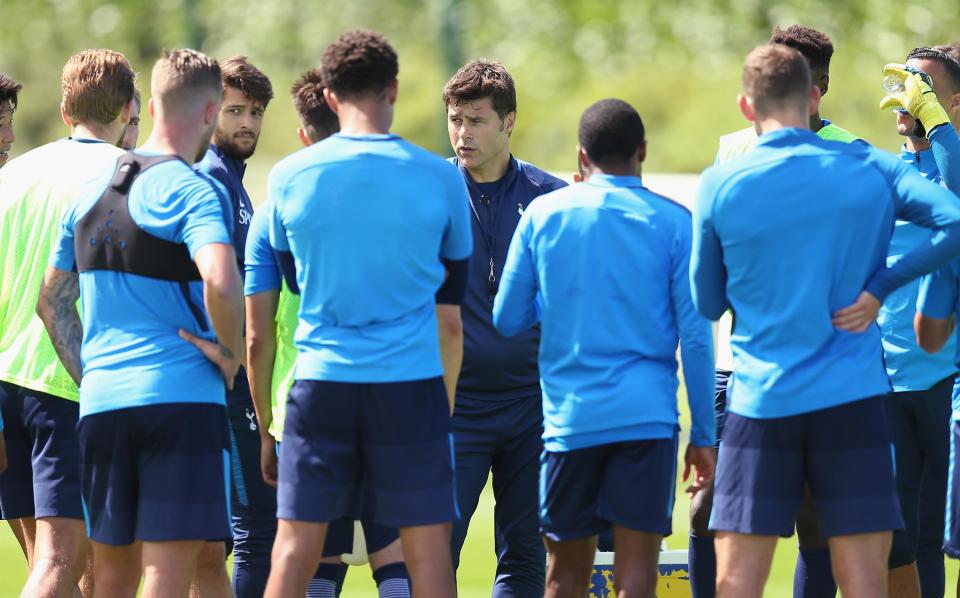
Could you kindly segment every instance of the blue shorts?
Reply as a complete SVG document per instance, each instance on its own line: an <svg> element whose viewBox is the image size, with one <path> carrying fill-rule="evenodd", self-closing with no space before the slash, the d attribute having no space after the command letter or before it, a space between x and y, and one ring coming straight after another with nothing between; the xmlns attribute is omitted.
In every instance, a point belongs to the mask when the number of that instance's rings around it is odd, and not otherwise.
<svg viewBox="0 0 960 598"><path fill-rule="evenodd" d="M540 489L540 528L543 535L554 542L576 540L596 535L614 526L666 536L670 534L676 483L677 434L673 438L626 441L563 452L543 451L541 458Z"/></svg>
<svg viewBox="0 0 960 598"><path fill-rule="evenodd" d="M728 389L730 385L733 374L731 371L719 369L715 371L715 403L714 407L717 439L715 447L719 448L720 442L724 427L727 410L727 401Z"/></svg>
<svg viewBox="0 0 960 598"><path fill-rule="evenodd" d="M950 453L944 535L943 552L952 558L960 559L960 467L957 466L960 459L960 421L952 420L950 424Z"/></svg>
<svg viewBox="0 0 960 598"><path fill-rule="evenodd" d="M77 402L0 381L0 410L5 424L4 433L9 468L0 476L0 519L59 517L83 519L83 511L81 497L80 454L76 428L79 415L79 406Z"/></svg>
<svg viewBox="0 0 960 598"><path fill-rule="evenodd" d="M78 426L83 466L83 494L89 536L93 541L113 545L128 545L135 541L151 542L201 540L223 540L230 537L229 486L229 445L226 410L223 405L196 403L172 403L101 412L83 417Z"/></svg>
<svg viewBox="0 0 960 598"><path fill-rule="evenodd" d="M904 524L895 487L891 438L882 397L874 397L820 410L785 418L753 419L728 412L723 440L719 452L710 530L745 534L791 536L804 493L804 486L808 484L818 511L824 537L904 529Z"/></svg>
<svg viewBox="0 0 960 598"><path fill-rule="evenodd" d="M443 379L438 378L392 383L346 383L306 380L296 381L289 395L279 461L278 518L303 521L328 522L345 517L356 519L363 503L365 518L385 526L406 527L450 522L458 516L454 487L453 453L449 410Z"/></svg>

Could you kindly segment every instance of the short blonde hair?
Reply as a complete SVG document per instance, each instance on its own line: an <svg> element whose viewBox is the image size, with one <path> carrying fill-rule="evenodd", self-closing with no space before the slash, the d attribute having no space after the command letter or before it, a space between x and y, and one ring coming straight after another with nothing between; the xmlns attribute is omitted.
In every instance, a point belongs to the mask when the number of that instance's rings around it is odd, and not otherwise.
<svg viewBox="0 0 960 598"><path fill-rule="evenodd" d="M134 97L136 73L124 55L115 51L104 49L88 49L73 55L64 66L61 81L62 101L67 115L74 122L89 122L107 124L117 119L125 105Z"/></svg>
<svg viewBox="0 0 960 598"><path fill-rule="evenodd" d="M216 60L198 51L190 49L178 49L170 51L165 50L154 65L151 78L151 94L162 105L177 105L195 99L198 94L208 94L218 99L222 92L221 68Z"/></svg>

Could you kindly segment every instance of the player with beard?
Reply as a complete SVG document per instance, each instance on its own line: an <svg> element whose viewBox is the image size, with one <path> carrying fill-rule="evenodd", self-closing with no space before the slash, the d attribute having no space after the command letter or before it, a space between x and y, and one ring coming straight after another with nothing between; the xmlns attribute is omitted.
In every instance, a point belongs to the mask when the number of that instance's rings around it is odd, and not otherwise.
<svg viewBox="0 0 960 598"><path fill-rule="evenodd" d="M84 511L96 565L94 575L98 596L134 597L144 576L143 596L185 596L204 542L229 537L228 496L229 442L224 387L231 387L241 361L243 308L240 281L230 233L230 206L223 186L190 166L202 156L216 122L223 90L218 62L192 49L164 53L153 68L150 109L155 125L144 147L124 154L76 194L76 200L64 214L60 237L46 273L37 308L60 359L75 382L83 378L78 426ZM82 324L75 306L78 295L84 303Z"/></svg>
<svg viewBox="0 0 960 598"><path fill-rule="evenodd" d="M232 485L231 499L234 563L233 587L239 598L262 596L269 573L271 548L276 531L276 491L264 482L260 472L260 436L246 373L242 367L227 398L228 413L231 425ZM253 211L252 203L243 183L246 161L255 151L266 107L274 95L269 79L243 56L234 56L221 63L223 82L223 99L218 121L209 149L195 168L219 181L227 189L233 212L233 242L240 272L244 272L244 249ZM219 550L211 554L215 547L207 547L202 558L201 574L208 572L212 579L202 574L198 580L199 585L220 586L216 579L225 580Z"/></svg>
<svg viewBox="0 0 960 598"><path fill-rule="evenodd" d="M135 90L133 106L129 120L124 130L123 138L120 147L125 150L131 150L135 148L139 137L139 132L140 118L142 103L141 95L139 90Z"/></svg>

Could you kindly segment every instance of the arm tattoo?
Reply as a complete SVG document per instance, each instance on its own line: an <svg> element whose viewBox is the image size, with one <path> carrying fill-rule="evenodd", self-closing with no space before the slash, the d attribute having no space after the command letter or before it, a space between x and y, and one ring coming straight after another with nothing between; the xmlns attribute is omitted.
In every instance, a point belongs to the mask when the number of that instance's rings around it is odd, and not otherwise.
<svg viewBox="0 0 960 598"><path fill-rule="evenodd" d="M79 295L79 278L76 272L59 272L50 279L45 293L51 312L51 319L45 323L56 353L70 375L78 385L82 374L80 352L83 334L82 324L76 306Z"/></svg>

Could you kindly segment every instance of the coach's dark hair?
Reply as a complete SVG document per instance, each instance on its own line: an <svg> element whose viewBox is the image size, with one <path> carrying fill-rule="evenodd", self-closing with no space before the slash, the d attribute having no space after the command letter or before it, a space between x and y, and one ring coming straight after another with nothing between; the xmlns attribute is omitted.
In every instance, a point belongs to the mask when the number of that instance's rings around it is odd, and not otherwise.
<svg viewBox="0 0 960 598"><path fill-rule="evenodd" d="M327 136L339 131L339 120L337 114L333 112L324 99L323 92L325 86L320 69L312 69L301 74L291 87L291 93L295 108L304 124L311 127L322 136Z"/></svg>
<svg viewBox="0 0 960 598"><path fill-rule="evenodd" d="M261 104L265 108L273 97L273 90L269 78L261 71L251 64L245 56L238 55L224 60L220 65L224 87L228 86L239 90L248 98Z"/></svg>
<svg viewBox="0 0 960 598"><path fill-rule="evenodd" d="M742 82L744 95L751 99L755 112L760 115L766 115L777 109L793 105L797 107L806 106L811 88L811 73L807 60L797 51L787 46L775 44L757 47L748 55L743 69Z"/></svg>
<svg viewBox="0 0 960 598"><path fill-rule="evenodd" d="M618 99L603 99L587 108L580 119L578 134L579 145L593 163L603 166L621 165L629 161L645 141L645 131L640 115L630 104Z"/></svg>
<svg viewBox="0 0 960 598"><path fill-rule="evenodd" d="M821 72L829 70L830 61L834 52L834 47L830 38L825 34L812 28L794 24L789 26L785 29L775 27L768 43L785 45L799 51L807 60L812 71Z"/></svg>
<svg viewBox="0 0 960 598"><path fill-rule="evenodd" d="M464 102L474 101L487 97L491 98L494 109L503 120L508 114L517 110L516 90L513 78L501 63L491 60L479 59L470 62L458 70L443 88L442 97L446 106L456 106Z"/></svg>
<svg viewBox="0 0 960 598"><path fill-rule="evenodd" d="M0 106L3 106L9 102L13 110L16 110L18 103L18 95L22 88L22 84L12 78L4 73L0 72Z"/></svg>
<svg viewBox="0 0 960 598"><path fill-rule="evenodd" d="M382 93L397 77L399 70L397 53L383 35L377 32L366 30L352 30L341 33L322 53L320 70L324 81L329 88L341 98L360 95Z"/></svg>
<svg viewBox="0 0 960 598"><path fill-rule="evenodd" d="M955 43L937 46L916 48L907 55L907 60L916 59L936 60L942 64L949 75L953 93L960 93L960 46Z"/></svg>

